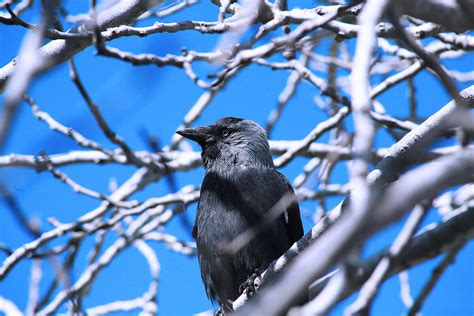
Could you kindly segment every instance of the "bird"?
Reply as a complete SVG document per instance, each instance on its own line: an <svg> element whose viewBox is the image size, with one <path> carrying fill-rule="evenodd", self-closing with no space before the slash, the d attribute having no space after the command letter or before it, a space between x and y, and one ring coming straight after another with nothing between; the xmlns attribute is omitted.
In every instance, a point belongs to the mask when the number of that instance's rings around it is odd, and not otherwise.
<svg viewBox="0 0 474 316"><path fill-rule="evenodd" d="M212 302L220 305L221 310L232 311L232 302L242 293L242 286L253 273L266 269L271 262L281 256L295 242L303 236L303 227L294 190L286 177L275 169L266 132L263 128L253 121L234 117L225 117L210 125L179 130L177 134L198 143L201 148L201 159L205 169L205 174L202 183L192 235L196 240L198 260L202 280L208 297ZM257 229L254 237L234 251L225 247L251 229Z"/></svg>

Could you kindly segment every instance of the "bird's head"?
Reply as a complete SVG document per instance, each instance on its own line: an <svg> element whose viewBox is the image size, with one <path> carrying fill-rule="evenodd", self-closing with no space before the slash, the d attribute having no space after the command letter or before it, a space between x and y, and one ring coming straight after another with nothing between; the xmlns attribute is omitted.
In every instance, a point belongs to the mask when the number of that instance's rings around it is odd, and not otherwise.
<svg viewBox="0 0 474 316"><path fill-rule="evenodd" d="M208 126L183 129L176 132L182 136L198 143L202 148L202 160L206 170L224 174L237 168L243 169L254 166L260 166L273 167L273 162L265 130L256 123L252 121L239 118L229 117L225 117Z"/></svg>

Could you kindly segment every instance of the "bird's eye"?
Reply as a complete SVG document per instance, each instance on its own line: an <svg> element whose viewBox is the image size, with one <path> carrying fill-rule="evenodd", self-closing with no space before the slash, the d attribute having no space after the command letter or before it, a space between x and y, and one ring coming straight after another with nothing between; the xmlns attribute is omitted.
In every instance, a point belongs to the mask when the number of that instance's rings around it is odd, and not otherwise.
<svg viewBox="0 0 474 316"><path fill-rule="evenodd" d="M225 137L227 137L230 133L231 132L227 129L224 129L222 132L222 136Z"/></svg>

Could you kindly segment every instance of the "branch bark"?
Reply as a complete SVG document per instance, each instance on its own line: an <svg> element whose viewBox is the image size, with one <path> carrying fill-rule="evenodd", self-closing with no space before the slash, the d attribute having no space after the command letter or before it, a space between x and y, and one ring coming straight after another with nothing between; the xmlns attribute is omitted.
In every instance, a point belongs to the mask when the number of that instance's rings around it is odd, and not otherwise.
<svg viewBox="0 0 474 316"><path fill-rule="evenodd" d="M389 149L384 158L366 178L372 189L381 188L396 180L409 163L415 158L435 135L436 131L446 126L458 109L454 101L451 101L400 140ZM294 275L288 276L288 271L280 281L271 287L264 290L249 304L244 305L239 314L258 312L265 314L281 312L290 308L292 302L304 296L303 292L311 281L305 268L307 264L299 264L296 269L293 262ZM304 258L308 251L301 253L303 249L315 247L318 243L314 243L308 247L312 241L322 239L326 234L322 235L343 215L343 205L347 204L347 199L325 217L308 233L296 243L281 257L272 263L262 276L262 283L272 279L294 258L299 254L298 262L309 261ZM318 262L319 269L313 275L313 280L319 275L323 273L335 260L329 260L323 263L317 259L317 253L324 253L327 257L329 249L317 249L310 257L312 262ZM474 85L459 93L469 107L474 107ZM286 291L289 287L284 283L293 277L301 283L296 282L300 292L293 291L288 297ZM243 295L234 302L234 309L240 308L247 300L247 296ZM279 304L267 302L274 299L275 293L279 293ZM324 248L324 243L333 244L327 239L320 243L320 248ZM347 231L338 233L346 235ZM287 284L294 284L293 280ZM313 263L311 268L316 268ZM305 280L301 280L302 275Z"/></svg>
<svg viewBox="0 0 474 316"><path fill-rule="evenodd" d="M462 207L456 211L449 217L445 218L443 222L436 225L437 226L430 225L422 229L411 241L407 247L399 256L396 264L392 265L383 279L387 279L400 272L420 264L421 263L434 258L442 253L450 250L452 246L462 241L474 238L474 207ZM356 274L356 278L347 286L339 299L340 302L357 291L371 275L381 259L389 254L388 248L368 258L362 262ZM318 280L310 285L308 295L309 299L316 297L325 286L329 280L338 271L336 270Z"/></svg>
<svg viewBox="0 0 474 316"><path fill-rule="evenodd" d="M473 10L470 12L464 8L474 8L474 0L468 0L462 1L465 5L460 5L461 1L449 0L445 0L441 1L437 0L397 0L405 13L411 16L442 25L447 31L464 32L474 27L474 19L472 15Z"/></svg>
<svg viewBox="0 0 474 316"><path fill-rule="evenodd" d="M97 27L102 30L112 27L131 23L143 13L160 3L163 0L131 0L129 1L120 1L113 6L97 14ZM37 71L40 73L45 71L66 61L79 52L83 50L92 44L92 38L87 39L61 39L52 41L40 48L40 53L44 61L42 67ZM21 60L15 59L0 69L0 93L3 93L7 80L11 77L17 66L17 63L21 63ZM94 31L94 23L90 21L70 30L71 33L90 31Z"/></svg>

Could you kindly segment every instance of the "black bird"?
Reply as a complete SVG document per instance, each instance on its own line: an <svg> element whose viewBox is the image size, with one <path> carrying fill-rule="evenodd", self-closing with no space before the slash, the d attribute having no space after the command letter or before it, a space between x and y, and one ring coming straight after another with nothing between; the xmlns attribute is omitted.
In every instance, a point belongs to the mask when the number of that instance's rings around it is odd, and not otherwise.
<svg viewBox="0 0 474 316"><path fill-rule="evenodd" d="M197 243L198 258L203 282L208 296L213 302L217 301L223 309L229 310L231 302L239 296L239 287L257 270L266 269L271 262L283 254L292 244L303 236L303 230L298 204L294 197L294 191L286 177L275 170L266 133L258 124L252 121L238 118L228 117L219 120L212 125L185 129L176 132L180 135L196 142L202 147L202 159L206 172L201 188L201 193L193 233ZM251 227L258 230L258 234L236 252L225 251L225 246ZM276 219L267 224L270 212L277 215ZM274 210L283 204L287 204L284 209ZM285 198L289 199L287 203L280 203Z"/></svg>

